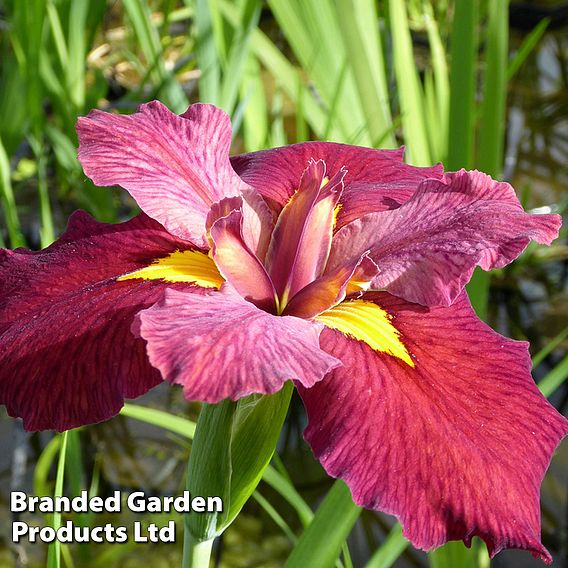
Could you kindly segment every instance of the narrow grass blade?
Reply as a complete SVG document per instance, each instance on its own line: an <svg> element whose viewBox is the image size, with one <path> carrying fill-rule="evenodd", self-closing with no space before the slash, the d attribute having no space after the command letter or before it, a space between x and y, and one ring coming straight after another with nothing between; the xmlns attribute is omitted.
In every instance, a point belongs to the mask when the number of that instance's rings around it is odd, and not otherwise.
<svg viewBox="0 0 568 568"><path fill-rule="evenodd" d="M120 412L121 415L166 429L185 437L192 439L194 435L196 426L195 422L185 418L173 415L167 412L130 403L126 403Z"/></svg>
<svg viewBox="0 0 568 568"><path fill-rule="evenodd" d="M429 137L432 150L432 161L441 161L445 156L447 146L449 103L450 92L449 87L449 76L447 63L446 50L442 41L438 25L434 16L431 2L428 0L423 3L424 12L423 17L428 36L434 80L435 106L437 113L436 128L429 128Z"/></svg>
<svg viewBox="0 0 568 568"><path fill-rule="evenodd" d="M568 377L568 355L566 355L537 385L545 397L550 397L564 382Z"/></svg>
<svg viewBox="0 0 568 568"><path fill-rule="evenodd" d="M508 47L508 0L492 0L488 5L489 17L486 35L486 46L484 84L479 133L479 145L477 151L476 165L483 171L495 178L500 178L503 165L504 132L506 120L507 75Z"/></svg>
<svg viewBox="0 0 568 568"><path fill-rule="evenodd" d="M297 538L293 531L285 520L271 504L267 499L262 496L258 490L253 493L254 498L264 510L271 518L275 524L279 527L292 543L296 543Z"/></svg>
<svg viewBox="0 0 568 568"><path fill-rule="evenodd" d="M402 529L401 525L397 523L391 530L385 540L372 556L365 566L365 568L390 568L398 559L407 547L409 543L402 535Z"/></svg>
<svg viewBox="0 0 568 568"><path fill-rule="evenodd" d="M278 88L282 89L291 100L295 102L303 84L299 71L290 63L270 38L259 29L254 29L251 40L251 47L258 59L276 80ZM320 104L316 100L313 94L306 92L303 102L304 114L318 137L322 137L326 129L327 121L327 114ZM226 0L218 0L220 9L223 15L232 26L238 26L239 16L237 8L231 3ZM330 134L332 140L340 141L343 135L335 124Z"/></svg>
<svg viewBox="0 0 568 568"><path fill-rule="evenodd" d="M389 101L388 88L381 40L379 35L378 16L374 0L338 0L337 9L340 15L339 20L339 25L361 103L370 137L373 142L382 139L383 147L392 148L397 145L394 136L389 130L392 125L392 119Z"/></svg>
<svg viewBox="0 0 568 568"><path fill-rule="evenodd" d="M568 337L568 325L558 334L542 349L532 358L532 365L534 369L551 353Z"/></svg>
<svg viewBox="0 0 568 568"><path fill-rule="evenodd" d="M354 504L349 490L342 480L338 480L334 484L317 511L311 523L301 536L285 565L286 568L329 568L333 567L350 532L361 512L361 508Z"/></svg>
<svg viewBox="0 0 568 568"><path fill-rule="evenodd" d="M471 169L473 162L475 123L476 66L477 58L477 36L479 0L455 0L454 15L451 37L450 97L449 114L448 150L445 165L448 170L455 170L462 168Z"/></svg>
<svg viewBox="0 0 568 568"><path fill-rule="evenodd" d="M234 35L229 52L226 70L223 76L220 99L220 106L232 116L235 107L240 84L243 79L243 74L249 51L249 47L253 30L257 27L262 4L260 0L245 0L243 4L239 26L236 27Z"/></svg>
<svg viewBox="0 0 568 568"><path fill-rule="evenodd" d="M268 112L266 96L264 84L262 80L260 66L255 55L249 54L248 60L244 72L243 79L241 83L241 99L244 103L243 120L243 138L246 152L257 151L266 147L268 139Z"/></svg>
<svg viewBox="0 0 568 568"><path fill-rule="evenodd" d="M303 526L307 527L312 520L314 515L312 510L297 491L290 481L288 480L275 469L271 466L268 466L263 475L263 480L281 495L295 510Z"/></svg>
<svg viewBox="0 0 568 568"><path fill-rule="evenodd" d="M8 157L1 139L0 140L0 201L2 205L3 213L10 242L11 247L14 248L25 246L25 241L20 228L20 224L15 201L11 181L11 176L10 165Z"/></svg>
<svg viewBox="0 0 568 568"><path fill-rule="evenodd" d="M195 0L190 3L195 6L194 18L196 33L196 41L195 52L200 72L199 81L199 93L200 101L214 104L218 104L220 99L220 86L221 66L220 55L217 50L215 39L216 34L214 30L212 12L213 4L207 0ZM189 4L189 0L185 3Z"/></svg>
<svg viewBox="0 0 568 568"><path fill-rule="evenodd" d="M550 23L550 18L545 18L540 21L530 33L526 36L521 45L508 65L507 74L508 79L510 79L515 75L527 58L537 45L543 36Z"/></svg>
<svg viewBox="0 0 568 568"><path fill-rule="evenodd" d="M61 441L54 495L55 498L63 496L63 494L67 441L68 433L65 432L61 434ZM48 549L47 564L46 563L47 568L61 568L61 544L57 539L49 545ZM57 512L53 513L51 525L54 530L57 530L61 525L61 513Z"/></svg>
<svg viewBox="0 0 568 568"><path fill-rule="evenodd" d="M404 136L408 149L408 160L415 165L424 166L432 163L426 127L424 101L424 97L415 62L405 3L398 0L389 0L389 16L392 35L394 64L400 103Z"/></svg>

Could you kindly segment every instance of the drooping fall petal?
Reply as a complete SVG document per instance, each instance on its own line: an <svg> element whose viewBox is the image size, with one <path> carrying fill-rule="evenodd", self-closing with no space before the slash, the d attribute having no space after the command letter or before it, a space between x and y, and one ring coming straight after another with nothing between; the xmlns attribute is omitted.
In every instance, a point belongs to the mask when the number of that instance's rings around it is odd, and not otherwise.
<svg viewBox="0 0 568 568"><path fill-rule="evenodd" d="M347 171L344 181L345 188L340 202L341 206L337 219L336 229L351 221L368 213L395 208L410 198L421 181L427 178L441 178L443 170L440 165L427 168L420 168L403 163L403 149L393 150L382 150L325 142L305 142L284 147L260 151L230 158L233 166L242 179L255 188L269 201L275 211L279 212L298 188L299 181L310 160L316 161L323 160L326 164L328 177L333 177L344 167Z"/></svg>
<svg viewBox="0 0 568 568"><path fill-rule="evenodd" d="M62 430L107 419L118 413L125 397L137 397L162 381L160 375L148 362L143 341L131 334L130 329L135 313L159 300L166 286L195 291L203 290L179 276L177 283L156 279L135 278L117 282L117 277L142 270L156 259L182 253L206 255L188 250L193 246L168 234L161 225L143 214L128 222L116 225L98 223L85 213L79 212L71 217L67 231L55 244L40 252L0 250L0 400L12 416L22 417L27 430L55 429ZM202 279L208 275L201 269Z"/></svg>
<svg viewBox="0 0 568 568"><path fill-rule="evenodd" d="M237 195L248 186L235 174L228 159L231 140L231 126L229 118L224 111L211 105L195 104L179 117L159 102L155 101L141 106L138 113L130 115L117 115L96 110L78 120L77 129L80 143L79 157L85 172L95 184L104 186L119 185L128 190L143 210L166 227L171 233L202 247L207 245L205 234L205 220L210 206L224 197Z"/></svg>
<svg viewBox="0 0 568 568"><path fill-rule="evenodd" d="M362 298L388 312L412 358L412 364L370 348L365 342L345 336L342 332L326 328L320 338L321 347L344 363L311 389L299 388L308 412L309 425L304 435L328 473L346 480L358 504L397 515L403 525L405 535L417 548L430 549L453 539L470 543L473 536L480 536L487 544L491 556L505 548L522 548L549 562L550 556L540 541L539 491L541 482L557 444L568 431L568 422L541 395L529 374L531 366L526 343L512 341L497 334L476 317L464 292L451 307L425 308L384 293L367 293Z"/></svg>
<svg viewBox="0 0 568 568"><path fill-rule="evenodd" d="M318 339L323 325L289 316L279 317L266 313L233 292L217 293L205 297L168 290L163 301L137 315L134 331L147 341L147 353L152 364L161 371L162 376L171 382L182 385L187 399L215 403L227 398L236 399L255 393L273 393L280 389L285 381L293 379L309 387L321 380L328 371L341 363L320 349Z"/></svg>
<svg viewBox="0 0 568 568"><path fill-rule="evenodd" d="M524 212L510 184L493 181L489 176L476 171L468 172L463 170L454 174L446 174L443 180L429 179L421 183L413 197L398 209L370 214L345 226L335 235L328 265L330 269L370 249L370 256L381 270L373 282L372 287L386 290L409 301L431 306L451 304L469 280L476 264L485 269L498 268L508 264L520 254L531 240L548 245L557 236L561 221L559 215L531 215Z"/></svg>
<svg viewBox="0 0 568 568"><path fill-rule="evenodd" d="M345 172L341 171L331 180L325 180L326 168L324 161L310 162L302 177L298 191L293 195L281 212L272 235L266 258L266 266L283 306L298 291L311 282L322 273L326 263L331 245L334 215L334 210L343 188L342 181Z"/></svg>

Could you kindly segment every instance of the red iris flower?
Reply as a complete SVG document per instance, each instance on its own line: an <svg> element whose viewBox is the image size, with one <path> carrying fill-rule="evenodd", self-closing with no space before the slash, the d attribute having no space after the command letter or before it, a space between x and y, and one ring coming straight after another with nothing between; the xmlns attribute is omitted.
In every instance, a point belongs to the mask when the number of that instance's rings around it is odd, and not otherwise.
<svg viewBox="0 0 568 568"><path fill-rule="evenodd" d="M83 212L74 213L62 238L42 252L0 250L0 402L30 430L67 429L108 419L119 411L125 397L136 397L164 380L182 385L187 399L210 402L278 391L286 380L294 380L306 407L309 421L305 436L328 474L346 480L357 504L395 514L404 526L404 534L416 547L430 549L453 539L483 538L492 555L505 548L523 548L548 562L552 559L540 541L539 488L553 451L568 430L568 423L542 396L533 382L527 344L500 336L477 318L463 289L477 265L487 270L505 266L520 254L531 239L548 245L558 235L559 216L525 214L511 187L476 171L444 174L440 166L417 168L402 163L402 153L327 143L305 143L229 158L231 128L227 114L210 105L193 105L180 117L154 101L130 117L95 111L78 121L79 157L88 176L98 185L119 185L129 191L144 213L119 225L100 224Z"/></svg>

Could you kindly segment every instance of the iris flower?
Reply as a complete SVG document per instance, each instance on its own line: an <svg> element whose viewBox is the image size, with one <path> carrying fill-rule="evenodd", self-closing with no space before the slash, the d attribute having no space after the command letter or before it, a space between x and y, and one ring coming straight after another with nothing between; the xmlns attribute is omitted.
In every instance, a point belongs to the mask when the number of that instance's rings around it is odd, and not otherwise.
<svg viewBox="0 0 568 568"><path fill-rule="evenodd" d="M540 540L539 488L552 454L568 429L568 421L549 404L534 384L527 344L502 337L477 318L463 289L475 268L501 268L517 257L531 240L548 245L558 235L559 216L525 214L511 187L476 171L443 172L441 167L416 168L402 162L402 150L379 150L331 143L309 142L229 158L231 127L227 114L212 105L195 104L179 117L155 101L128 117L96 110L78 121L79 157L85 172L97 186L123 186L143 211L128 223L101 224L83 212L74 213L62 238L41 252L0 250L0 399L12 416L23 418L25 428L62 430L105 420L118 413L125 398L137 397L164 380L183 386L185 398L213 403L257 393L274 393L292 379L305 403L309 423L304 436L328 474L346 481L357 504L398 516L407 538L418 548L431 549L451 540L483 538L492 556L504 548L522 548L549 563L552 559Z"/></svg>

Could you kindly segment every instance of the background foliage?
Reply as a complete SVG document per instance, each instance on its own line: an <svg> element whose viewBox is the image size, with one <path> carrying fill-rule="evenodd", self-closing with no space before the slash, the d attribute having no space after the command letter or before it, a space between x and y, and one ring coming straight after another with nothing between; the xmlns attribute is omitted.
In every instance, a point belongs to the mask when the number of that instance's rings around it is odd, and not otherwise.
<svg viewBox="0 0 568 568"><path fill-rule="evenodd" d="M508 3L504 0L133 0L2 0L0 10L0 246L46 247L64 228L69 212L82 207L102 221L116 222L133 216L136 206L122 191L94 189L76 161L75 118L94 108L130 113L141 103L157 97L178 113L197 100L218 104L231 115L234 126L233 148L236 153L316 138L386 148L406 144L408 162L423 166L441 160L449 170L476 167L514 184L528 208L545 207L564 214L568 203L567 5L561 2ZM409 548L393 518L353 507L345 488L328 480L301 439L305 418L294 398L277 454L253 498L216 546L217 566L282 566L334 566L378 568L416 566L490 566L483 546L476 542L470 552L457 542L429 556ZM26 487L40 495L89 489L92 494L140 488L156 495L180 490L198 406L186 404L175 389L156 390L112 421L59 436L25 434L16 420L0 420L0 566L44 566L46 550L39 546L11 547L7 503L8 489ZM553 248L530 247L516 264L490 275L477 273L468 291L479 314L505 335L532 341L535 376L544 393L565 413L568 407L567 303L568 251L565 229ZM178 566L181 548L171 545L147 546L130 544L50 547L47 563L52 566ZM567 495L568 451L564 445L552 466L543 488L543 538L560 565L568 561ZM536 566L528 555L508 551L491 563L495 566ZM102 521L85 514L73 521L86 525ZM34 519L57 525L59 518Z"/></svg>

